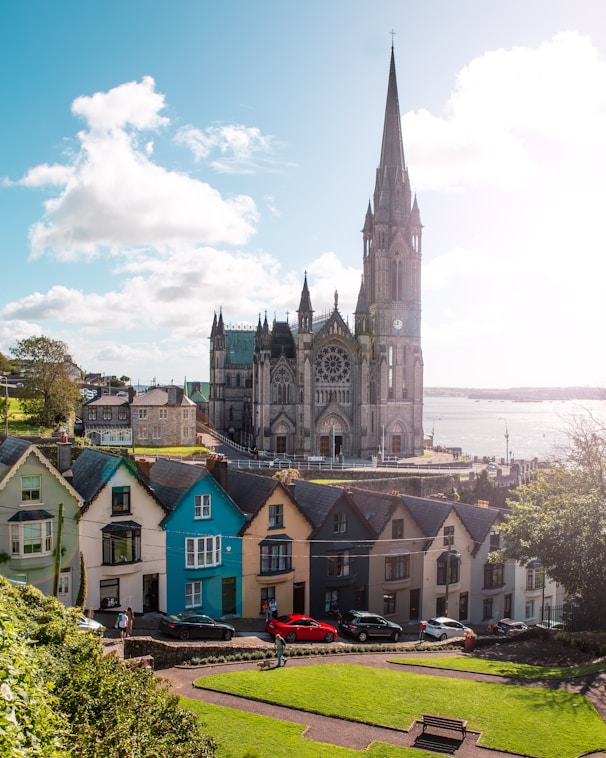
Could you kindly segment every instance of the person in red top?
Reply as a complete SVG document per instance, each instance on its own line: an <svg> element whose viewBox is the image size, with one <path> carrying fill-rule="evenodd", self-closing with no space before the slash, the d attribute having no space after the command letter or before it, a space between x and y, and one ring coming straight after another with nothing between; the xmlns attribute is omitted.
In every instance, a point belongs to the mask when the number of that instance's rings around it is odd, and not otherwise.
<svg viewBox="0 0 606 758"><path fill-rule="evenodd" d="M421 621L419 627L419 642L423 642L425 638L426 623L425 621Z"/></svg>

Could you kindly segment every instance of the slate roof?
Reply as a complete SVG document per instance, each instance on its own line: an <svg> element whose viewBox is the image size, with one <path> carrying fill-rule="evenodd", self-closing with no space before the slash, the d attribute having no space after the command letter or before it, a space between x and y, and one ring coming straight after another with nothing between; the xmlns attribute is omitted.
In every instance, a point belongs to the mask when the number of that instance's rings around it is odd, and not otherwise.
<svg viewBox="0 0 606 758"><path fill-rule="evenodd" d="M375 532L379 535L384 529L390 520L395 509L401 501L400 495L393 495L367 490L353 488L348 492L360 511L368 521Z"/></svg>
<svg viewBox="0 0 606 758"><path fill-rule="evenodd" d="M118 469L120 465L128 463L125 458L94 449L85 448L72 465L72 486L84 498L84 505L81 512L86 511L92 502Z"/></svg>
<svg viewBox="0 0 606 758"><path fill-rule="evenodd" d="M227 477L227 491L230 496L249 520L258 512L280 483L270 477L246 473L228 468Z"/></svg>
<svg viewBox="0 0 606 758"><path fill-rule="evenodd" d="M295 344L291 330L287 322L279 322L275 321L272 330L271 358L279 358L282 354L289 359L294 359L296 356Z"/></svg>
<svg viewBox="0 0 606 758"><path fill-rule="evenodd" d="M0 481L5 477L13 466L15 465L28 449L32 447L32 443L28 441L19 438L7 437L0 445Z"/></svg>
<svg viewBox="0 0 606 758"><path fill-rule="evenodd" d="M304 480L297 480L293 481L295 498L297 502L305 514L313 524L316 529L320 527L337 501L344 493L343 488L309 482Z"/></svg>
<svg viewBox="0 0 606 758"><path fill-rule="evenodd" d="M155 495L163 505L167 511L173 511L181 500L198 481L210 477L215 481L207 469L173 460L159 458L152 466L149 475L149 483Z"/></svg>

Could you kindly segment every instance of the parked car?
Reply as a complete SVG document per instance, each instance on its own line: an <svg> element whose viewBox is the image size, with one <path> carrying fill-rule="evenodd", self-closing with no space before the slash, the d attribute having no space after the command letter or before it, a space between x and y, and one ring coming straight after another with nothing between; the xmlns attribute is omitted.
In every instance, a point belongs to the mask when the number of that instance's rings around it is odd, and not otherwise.
<svg viewBox="0 0 606 758"><path fill-rule="evenodd" d="M442 641L449 638L464 637L466 632L472 632L474 631L457 620L447 617L443 616L429 619L426 623L425 635L428 635Z"/></svg>
<svg viewBox="0 0 606 758"><path fill-rule="evenodd" d="M339 629L344 634L354 638L361 642L365 641L370 637L385 637L391 639L394 643L398 640L402 632L402 627L398 624L368 611L351 610L343 614L339 622Z"/></svg>
<svg viewBox="0 0 606 758"><path fill-rule="evenodd" d="M511 635L528 629L528 625L521 621L516 621L509 618L503 618L493 626L493 633L504 635Z"/></svg>
<svg viewBox="0 0 606 758"><path fill-rule="evenodd" d="M563 622L555 621L544 620L535 625L537 628L551 630L564 630L565 626Z"/></svg>
<svg viewBox="0 0 606 758"><path fill-rule="evenodd" d="M286 456L277 456L269 463L270 467L279 468L291 468L291 460Z"/></svg>
<svg viewBox="0 0 606 758"><path fill-rule="evenodd" d="M196 639L216 639L229 640L237 634L235 628L229 624L215 620L208 616L199 613L186 611L160 618L159 630L170 636L176 637L181 640Z"/></svg>
<svg viewBox="0 0 606 758"><path fill-rule="evenodd" d="M92 631L98 633L102 635L105 631L106 627L101 623L92 618L90 618L84 615L80 615L78 619L78 629L82 631Z"/></svg>
<svg viewBox="0 0 606 758"><path fill-rule="evenodd" d="M330 624L318 621L308 616L300 614L281 615L277 618L268 620L265 626L265 631L274 636L278 633L289 643L299 640L306 641L316 641L333 642L338 635L338 630Z"/></svg>

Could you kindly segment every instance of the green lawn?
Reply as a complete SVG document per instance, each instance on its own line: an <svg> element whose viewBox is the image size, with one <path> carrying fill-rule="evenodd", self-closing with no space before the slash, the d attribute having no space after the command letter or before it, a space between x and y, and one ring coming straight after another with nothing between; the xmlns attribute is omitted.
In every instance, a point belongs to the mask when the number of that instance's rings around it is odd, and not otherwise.
<svg viewBox="0 0 606 758"><path fill-rule="evenodd" d="M196 685L304 709L312 709L320 713L406 729L425 712L466 719L470 730L482 732L480 742L483 746L545 758L572 758L584 753L606 748L606 726L588 699L581 695L541 688L487 683L380 669L351 664L325 664L264 672L255 670L214 675L197 680Z"/></svg>
<svg viewBox="0 0 606 758"><path fill-rule="evenodd" d="M391 662L406 665L414 665L437 668L488 674L511 678L546 679L561 679L585 675L606 670L606 663L604 662L572 667L556 666L539 666L501 661L457 656L455 657L436 657L426 658L418 657L394 658Z"/></svg>
<svg viewBox="0 0 606 758"><path fill-rule="evenodd" d="M266 758L270 755L274 758L321 758L435 758L435 754L411 748L393 746L382 743L373 743L366 752L313 741L302 736L306 726L220 706L213 705L197 700L182 698L181 704L199 716L207 733L215 738L218 744L216 758L243 758L247 749L257 751L258 758Z"/></svg>

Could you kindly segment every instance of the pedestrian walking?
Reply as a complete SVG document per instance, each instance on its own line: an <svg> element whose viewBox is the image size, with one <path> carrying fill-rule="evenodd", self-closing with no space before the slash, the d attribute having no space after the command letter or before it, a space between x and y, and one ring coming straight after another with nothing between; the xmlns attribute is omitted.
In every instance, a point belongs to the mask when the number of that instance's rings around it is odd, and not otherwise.
<svg viewBox="0 0 606 758"><path fill-rule="evenodd" d="M275 643L277 659L277 667L286 666L287 660L284 654L286 643L279 633L275 637Z"/></svg>
<svg viewBox="0 0 606 758"><path fill-rule="evenodd" d="M133 608L129 606L126 611L127 617L127 635L128 637L132 636L134 620L134 613Z"/></svg>
<svg viewBox="0 0 606 758"><path fill-rule="evenodd" d="M120 637L123 641L127 636L128 618L127 613L120 611L118 615L116 623L116 627L120 633Z"/></svg>
<svg viewBox="0 0 606 758"><path fill-rule="evenodd" d="M419 642L423 642L425 638L426 623L425 621L421 621L419 627Z"/></svg>

